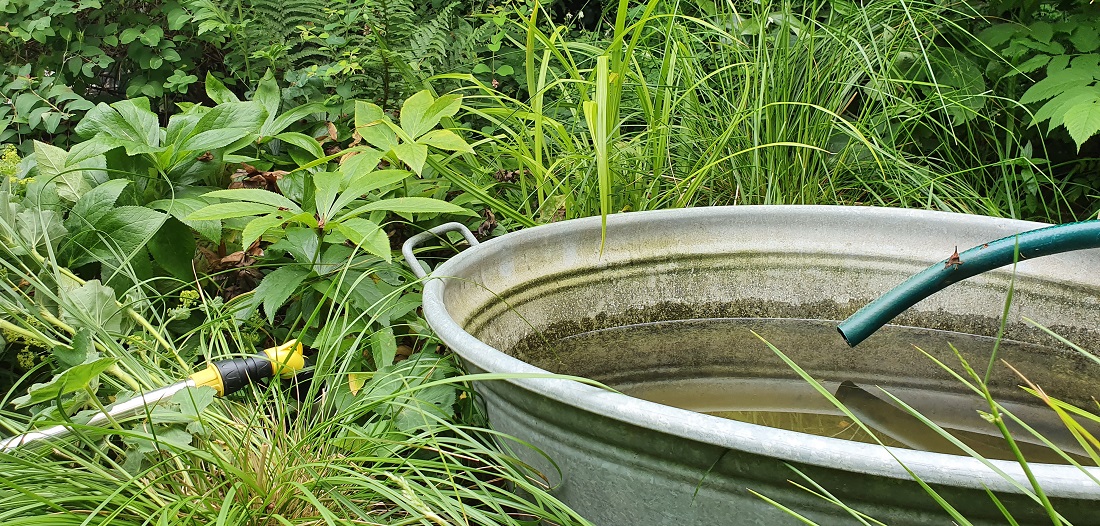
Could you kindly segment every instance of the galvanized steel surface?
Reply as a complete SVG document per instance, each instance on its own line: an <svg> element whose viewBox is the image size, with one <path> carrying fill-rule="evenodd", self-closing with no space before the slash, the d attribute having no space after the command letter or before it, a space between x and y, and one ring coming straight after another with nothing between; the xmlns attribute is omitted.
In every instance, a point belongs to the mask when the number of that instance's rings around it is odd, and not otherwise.
<svg viewBox="0 0 1100 526"><path fill-rule="evenodd" d="M697 305L795 317L842 318L912 274L947 256L954 245L967 246L1044 226L1036 223L923 211L853 207L743 206L623 214L609 217L606 247L600 252L600 218L564 222L513 233L471 248L435 269L425 287L424 313L435 332L474 372L537 373L544 370L503 353L535 334L572 321L593 328L623 320L638 321L665 308L667 320L677 318L676 305ZM991 466L1011 476L1007 480L976 459L875 446L745 424L652 403L570 381L550 379L517 379L479 384L493 426L539 446L552 462L528 452L518 452L549 475L561 499L602 526L645 524L788 524L794 520L749 491L769 496L824 524L855 523L845 511L789 484L788 479L804 482L787 465L796 467L861 511L892 524L947 523L946 514L915 484L900 463L943 492L979 525L1004 522L985 494L986 487L999 492L1012 508L1037 520L1042 511L1018 494L1029 485L1015 462L991 461ZM969 332L985 331L1000 314L1008 282L1015 279L1016 298L1009 325L1010 334L1023 341L1036 336L1020 317L1037 319L1088 340L1100 329L1100 252L1092 249L1020 263L1015 278L1005 269L978 276L921 302L901 324L956 324ZM1073 466L1035 465L1031 467L1065 515L1090 517L1100 486ZM900 373L922 369L883 356L869 357Z"/></svg>

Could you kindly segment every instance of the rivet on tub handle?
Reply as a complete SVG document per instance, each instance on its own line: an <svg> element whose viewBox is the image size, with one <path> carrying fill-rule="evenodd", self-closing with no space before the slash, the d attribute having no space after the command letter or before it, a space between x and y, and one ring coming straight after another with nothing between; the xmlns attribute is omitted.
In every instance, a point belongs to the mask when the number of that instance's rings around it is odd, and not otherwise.
<svg viewBox="0 0 1100 526"><path fill-rule="evenodd" d="M417 278L422 279L428 276L415 256L413 251L416 246L430 238L437 238L447 232L456 231L460 232L467 242L472 246L478 245L479 242L471 231L464 225L457 222L451 222L430 229L410 237L402 246L402 253L405 260Z"/></svg>

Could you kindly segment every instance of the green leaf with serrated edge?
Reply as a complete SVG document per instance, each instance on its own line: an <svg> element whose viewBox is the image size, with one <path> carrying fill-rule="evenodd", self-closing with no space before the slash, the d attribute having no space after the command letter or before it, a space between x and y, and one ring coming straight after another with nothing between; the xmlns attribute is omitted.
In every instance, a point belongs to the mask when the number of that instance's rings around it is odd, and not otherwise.
<svg viewBox="0 0 1100 526"><path fill-rule="evenodd" d="M130 181L122 179L114 179L97 186L83 195L75 204L66 220L66 226L72 231L83 230L94 226L114 205L118 198Z"/></svg>
<svg viewBox="0 0 1100 526"><path fill-rule="evenodd" d="M1036 40L1043 43L1050 43L1053 36L1053 26L1047 22L1040 21L1034 23L1029 26L1030 32L1030 36Z"/></svg>
<svg viewBox="0 0 1100 526"><path fill-rule="evenodd" d="M385 199L363 205L348 212L341 217L341 221L373 211L384 211L400 213L467 213L466 209L443 200L421 197L401 197L399 198Z"/></svg>
<svg viewBox="0 0 1100 526"><path fill-rule="evenodd" d="M325 154L321 145L317 140L304 134L296 132L286 132L275 135L274 137L286 143L303 149L308 152L316 158L324 157Z"/></svg>
<svg viewBox="0 0 1100 526"><path fill-rule="evenodd" d="M310 228L294 227L290 227L285 230L285 237L272 245L272 248L282 249L289 253L294 257L296 261L304 265L312 265L317 262L319 254L320 243L316 230Z"/></svg>
<svg viewBox="0 0 1100 526"><path fill-rule="evenodd" d="M85 178L83 170L75 169L65 163L68 153L64 149L45 143L34 141L34 155L39 171L39 176L46 180L55 182L59 196L71 202L75 202L88 191L92 189L90 182Z"/></svg>
<svg viewBox="0 0 1100 526"><path fill-rule="evenodd" d="M389 239L382 228L378 224L368 220L359 218L351 218L337 223L337 229L354 244L369 253L390 262L392 257Z"/></svg>
<svg viewBox="0 0 1100 526"><path fill-rule="evenodd" d="M1087 68L1096 68L1100 67L1100 54L1090 53L1091 54L1080 55L1073 58L1071 63L1074 67Z"/></svg>
<svg viewBox="0 0 1100 526"><path fill-rule="evenodd" d="M454 151L468 153L472 153L473 149L469 145L462 137L450 130L442 129L430 131L417 140L418 143L423 144L447 151Z"/></svg>
<svg viewBox="0 0 1100 526"><path fill-rule="evenodd" d="M438 121L438 117L432 122L432 115L429 114L429 110L435 101L432 95L426 90L422 90L405 100L401 108L400 115L401 128L411 137L415 139L427 131L433 128Z"/></svg>
<svg viewBox="0 0 1100 526"><path fill-rule="evenodd" d="M356 100L354 120L356 132L370 145L384 152L390 151L397 143L396 135L384 122L387 118L381 108L374 104Z"/></svg>
<svg viewBox="0 0 1100 526"><path fill-rule="evenodd" d="M378 170L378 165L384 154L377 150L371 149L346 158L340 165L340 170L344 175L342 186L345 189L352 180L364 174Z"/></svg>
<svg viewBox="0 0 1100 526"><path fill-rule="evenodd" d="M1075 68L1069 68L1051 74L1028 89L1021 98L1020 103L1027 104L1044 100L1058 95L1069 89L1085 85L1093 82L1093 71L1088 71Z"/></svg>
<svg viewBox="0 0 1100 526"><path fill-rule="evenodd" d="M271 121L278 115L278 111L281 103L281 93L278 84L274 79L272 71L269 69L264 75L259 82L252 99L263 106L267 113L265 124Z"/></svg>
<svg viewBox="0 0 1100 526"><path fill-rule="evenodd" d="M188 217L193 213L205 207L209 204L199 199L189 198L159 200L149 203L147 207L167 212L171 215L199 233L202 237L215 243L220 242L222 226L220 220L192 220Z"/></svg>
<svg viewBox="0 0 1100 526"><path fill-rule="evenodd" d="M71 148L66 159L66 163L70 165L74 165L86 160L96 157L116 148L124 146L124 141L107 135L97 135L88 140L78 143Z"/></svg>
<svg viewBox="0 0 1100 526"><path fill-rule="evenodd" d="M1047 66L1047 74L1048 76L1052 74L1065 69L1069 66L1071 57L1067 55L1059 55L1052 57Z"/></svg>
<svg viewBox="0 0 1100 526"><path fill-rule="evenodd" d="M98 220L95 227L106 239L106 245L102 243L93 246L91 251L102 260L109 261L116 261L119 257L126 258L148 243L151 238L169 216L148 208L137 206L123 206L111 209Z"/></svg>
<svg viewBox="0 0 1100 526"><path fill-rule="evenodd" d="M427 160L428 150L426 145L415 143L402 143L392 148L392 150L397 157L411 168L418 175L422 174L424 166Z"/></svg>
<svg viewBox="0 0 1100 526"><path fill-rule="evenodd" d="M1066 114L1064 118L1064 125L1075 142L1079 153L1083 143L1100 131L1100 97L1074 105Z"/></svg>
<svg viewBox="0 0 1100 526"><path fill-rule="evenodd" d="M278 213L274 213L258 217L250 221L242 231L241 236L243 250L247 250L256 240L261 238L269 229L276 227L286 222L285 216Z"/></svg>
<svg viewBox="0 0 1100 526"><path fill-rule="evenodd" d="M216 150L230 147L237 141L253 133L249 129L241 128L225 128L223 129L214 129L196 133L183 142L180 147L179 155L192 155L184 152L201 152L211 150Z"/></svg>
<svg viewBox="0 0 1100 526"><path fill-rule="evenodd" d="M372 354L376 367L381 367L392 364L396 356L397 346L396 339L392 327L387 326L371 334L370 339Z"/></svg>
<svg viewBox="0 0 1100 526"><path fill-rule="evenodd" d="M187 216L189 220L217 220L234 218L238 217L255 216L262 215L278 211L277 207L258 203L239 202L235 203L221 203L207 206Z"/></svg>
<svg viewBox="0 0 1100 526"><path fill-rule="evenodd" d="M308 269L299 265L287 265L279 268L265 276L255 290L256 301L261 304L270 324L274 322L274 317L278 310L291 296L298 288L310 273Z"/></svg>
<svg viewBox="0 0 1100 526"><path fill-rule="evenodd" d="M220 104L230 102L240 102L240 99L208 70L205 82L205 90L208 97L216 104Z"/></svg>
<svg viewBox="0 0 1100 526"><path fill-rule="evenodd" d="M159 118L150 108L149 100L143 97L133 99L128 99L110 104L136 136L134 140L151 147L158 147L160 143L160 135ZM129 132L125 138L129 138Z"/></svg>
<svg viewBox="0 0 1100 526"><path fill-rule="evenodd" d="M207 131L233 128L240 129L245 129L251 132L258 131L265 119L267 114L263 106L256 102L237 102L220 104L203 115L195 126L191 133L192 137Z"/></svg>
<svg viewBox="0 0 1100 526"><path fill-rule="evenodd" d="M58 397L82 390L90 385L92 381L118 361L114 358L101 358L92 362L75 366L61 373L45 384L34 384L30 389L28 395L17 398L12 401L16 408L20 408L57 399Z"/></svg>
<svg viewBox="0 0 1100 526"><path fill-rule="evenodd" d="M1069 39L1079 53L1089 53L1100 48L1100 35L1095 27L1087 24L1079 24Z"/></svg>
<svg viewBox="0 0 1100 526"><path fill-rule="evenodd" d="M1096 98L1100 95L1100 87L1094 86L1084 86L1071 89L1045 103L1035 114L1033 125L1049 118L1048 133L1063 124L1066 113L1075 106Z"/></svg>
<svg viewBox="0 0 1100 526"><path fill-rule="evenodd" d="M400 182L413 174L406 170L380 170L374 172L364 173L352 180L345 190L337 199L332 208L335 215L347 205L367 193Z"/></svg>
<svg viewBox="0 0 1100 526"><path fill-rule="evenodd" d="M186 282L196 280L196 272L193 266L193 261L196 251L196 245L194 237L190 228L176 219L169 217L149 240L147 247L154 261L162 268L166 270L174 277Z"/></svg>
<svg viewBox="0 0 1100 526"><path fill-rule="evenodd" d="M278 208L284 208L295 214L300 213L302 210L297 204L280 194L263 189L249 189L241 188L237 189L219 190L206 193L202 197L214 197L269 205Z"/></svg>
<svg viewBox="0 0 1100 526"><path fill-rule="evenodd" d="M1008 77L1022 73L1029 73L1035 71L1044 66L1050 61L1051 57L1049 55L1039 54L1032 57L1012 70L1011 70L1004 76Z"/></svg>
<svg viewBox="0 0 1100 526"><path fill-rule="evenodd" d="M339 191L343 176L340 172L319 172L313 175L315 188L314 194L315 200L315 210L318 215L325 220L331 219L332 207Z"/></svg>

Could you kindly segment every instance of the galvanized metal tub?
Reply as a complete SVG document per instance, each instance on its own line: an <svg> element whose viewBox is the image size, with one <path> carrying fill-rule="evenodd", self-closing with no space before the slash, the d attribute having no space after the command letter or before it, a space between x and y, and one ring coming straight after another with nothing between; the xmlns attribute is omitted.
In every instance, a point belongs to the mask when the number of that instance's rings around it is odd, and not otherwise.
<svg viewBox="0 0 1100 526"><path fill-rule="evenodd" d="M610 349L565 357L533 351L532 341L628 324L694 318L786 318L841 319L911 275L961 249L1046 225L1037 223L937 212L863 207L743 206L621 214L608 217L606 243L601 247L600 218L568 221L512 233L470 248L436 268L425 285L423 313L442 341L462 358L470 372L582 374L614 385L696 373L703 377L770 375L794 376L760 341L735 340L721 352L696 353L690 345L660 349ZM493 427L535 445L546 457L521 450L516 453L546 473L557 496L598 525L794 524L792 517L755 494L762 494L822 524L857 523L847 511L789 483L792 479L806 485L792 466L851 507L890 524L949 523L948 516L906 472L906 467L934 488L976 524L1004 524L1004 519L984 490L989 487L1022 522L1046 522L1042 509L1019 489L1030 487L1017 464L863 444L741 423L649 402L566 379L521 378L476 384ZM1038 259L977 276L924 300L893 323L994 336L1011 281L1015 295L1005 332L1010 339L1047 344L1049 337L1021 320L1027 316L1088 347L1100 341L1100 251L1088 250ZM956 383L926 358L911 349L875 346L875 335L858 348L780 348L818 377L888 377L919 389ZM1061 514L1082 524L1094 520L1100 493L1100 469L1033 463L1033 471ZM1014 355L1009 358L1033 380L1072 400L1088 400L1095 382L1077 374L1088 367L1076 354L1052 347L1051 356ZM999 396L1020 397L1016 376L999 370L991 382ZM947 362L955 360L944 339L942 348L926 350Z"/></svg>

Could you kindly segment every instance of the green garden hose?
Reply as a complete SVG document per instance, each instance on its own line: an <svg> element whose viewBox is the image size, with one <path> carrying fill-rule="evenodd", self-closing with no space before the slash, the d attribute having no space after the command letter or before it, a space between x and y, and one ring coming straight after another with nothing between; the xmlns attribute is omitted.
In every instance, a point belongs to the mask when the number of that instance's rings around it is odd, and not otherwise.
<svg viewBox="0 0 1100 526"><path fill-rule="evenodd" d="M837 329L849 346L856 346L892 319L918 302L952 284L974 276L1012 263L1059 253L1100 247L1100 220L1092 220L1042 228L1010 236L974 247L934 265L912 277L864 307L838 325Z"/></svg>

